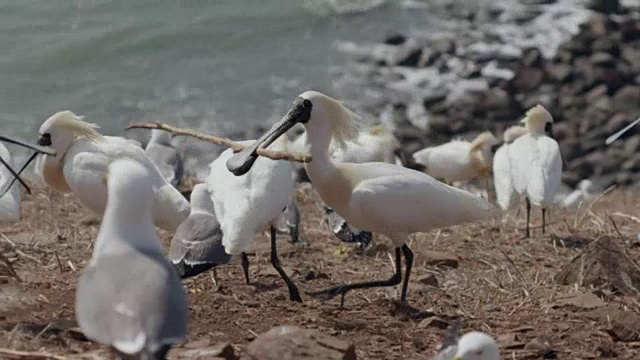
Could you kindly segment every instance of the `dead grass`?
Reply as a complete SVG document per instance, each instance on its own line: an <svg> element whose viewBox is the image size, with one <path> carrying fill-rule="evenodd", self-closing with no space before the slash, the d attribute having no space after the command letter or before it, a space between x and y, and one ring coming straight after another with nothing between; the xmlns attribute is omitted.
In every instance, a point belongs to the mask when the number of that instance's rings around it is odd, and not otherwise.
<svg viewBox="0 0 640 360"><path fill-rule="evenodd" d="M189 341L215 344L229 341L240 352L257 335L276 325L293 324L315 329L354 342L359 359L423 359L434 352L444 335L443 325L460 316L465 320L465 331L476 329L490 333L500 340L504 359L538 359L543 355L523 347L534 338L550 338L558 359L585 359L612 356L619 359L637 359L640 354L640 340L621 341L610 334L613 325L603 310L623 310L634 316L640 314L638 297L621 295L600 289L586 289L573 285L556 285L553 277L588 244L602 236L624 237L629 255L636 260L640 255L640 247L636 240L640 220L635 216L639 209L633 190L612 190L578 212L552 210L548 235L540 234L540 211L533 212L533 239L522 239L524 214L417 235L409 242L416 256L408 296L410 308L396 304L399 288L351 292L347 295L344 309L339 308L339 299L323 302L307 297L302 304L287 302L286 287L270 266L266 234L258 235L251 261L252 286L243 285L241 268L236 264L220 268L218 274L221 286L216 288L207 274L185 281L190 297ZM71 197L43 189L34 189L34 194L25 198L23 220L17 225L0 227L0 323L0 347L14 351L33 351L72 358L105 353L99 346L79 339L72 327L75 285L80 272L90 257L100 221ZM280 236L281 263L302 291L320 289L337 283L388 278L393 271L388 256L390 249L386 239L376 236L374 249L364 254L356 250L339 251L339 241L323 226L316 195L310 190L299 189L298 194L303 221L301 235L310 245L291 247L286 236ZM459 268L436 268L425 265L434 250L459 259ZM571 298L575 293L596 293L603 303L597 308L591 308ZM417 280L434 274L439 286L424 285ZM171 235L161 230L162 243L168 248ZM171 355L179 356L180 348Z"/></svg>

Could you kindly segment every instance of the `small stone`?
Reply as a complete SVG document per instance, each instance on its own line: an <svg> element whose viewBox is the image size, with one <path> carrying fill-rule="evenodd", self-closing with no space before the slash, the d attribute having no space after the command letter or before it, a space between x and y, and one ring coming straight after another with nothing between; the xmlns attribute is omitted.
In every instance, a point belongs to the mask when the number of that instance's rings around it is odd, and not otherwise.
<svg viewBox="0 0 640 360"><path fill-rule="evenodd" d="M423 275L418 277L417 280L418 282L428 286L439 287L438 281L434 274L430 274L428 275Z"/></svg>
<svg viewBox="0 0 640 360"><path fill-rule="evenodd" d="M423 258L424 256L426 266L445 267L454 268L458 268L459 260L455 256L431 250L423 251Z"/></svg>
<svg viewBox="0 0 640 360"><path fill-rule="evenodd" d="M424 329L429 328L438 328L444 330L445 328L446 330L449 325L449 323L445 320L436 316L422 320L418 325L418 328Z"/></svg>
<svg viewBox="0 0 640 360"><path fill-rule="evenodd" d="M588 6L589 9L606 14L617 13L620 11L620 4L619 0L591 0Z"/></svg>
<svg viewBox="0 0 640 360"><path fill-rule="evenodd" d="M540 336L533 339L525 345L524 349L532 351L540 355L545 359L551 359L555 358L555 352L552 347L552 343L550 339L546 337Z"/></svg>
<svg viewBox="0 0 640 360"><path fill-rule="evenodd" d="M496 312L501 310L501 308L500 306L496 304L490 303L491 304L486 304L481 307L482 311L489 312Z"/></svg>
<svg viewBox="0 0 640 360"><path fill-rule="evenodd" d="M535 67L530 67L524 66L517 70L515 75L511 82L517 92L529 92L536 89L540 85L542 81L544 76L544 72L540 69Z"/></svg>
<svg viewBox="0 0 640 360"><path fill-rule="evenodd" d="M384 40L384 44L391 45L401 45L405 43L407 39L405 35L400 34L396 34L388 37Z"/></svg>
<svg viewBox="0 0 640 360"><path fill-rule="evenodd" d="M180 358L189 359L194 359L203 360L207 359L214 360L237 360L238 358L235 354L234 349L232 345L228 343L224 343L211 347L197 348L180 353Z"/></svg>
<svg viewBox="0 0 640 360"><path fill-rule="evenodd" d="M608 53L604 52L595 52L590 58L591 63L596 66L605 67L610 67L614 65L615 64L615 60L614 56Z"/></svg>

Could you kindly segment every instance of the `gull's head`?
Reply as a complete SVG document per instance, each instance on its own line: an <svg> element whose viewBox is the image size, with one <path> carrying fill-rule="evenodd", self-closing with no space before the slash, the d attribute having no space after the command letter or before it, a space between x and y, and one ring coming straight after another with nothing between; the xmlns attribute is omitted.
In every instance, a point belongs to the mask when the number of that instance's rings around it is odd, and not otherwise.
<svg viewBox="0 0 640 360"><path fill-rule="evenodd" d="M111 162L108 167L108 173L106 179L102 179L107 183L108 193L108 204L116 202L119 204L126 203L128 207L142 210L146 208L149 212L154 197L153 190L151 186L150 175L149 171L139 162L128 158L120 158Z"/></svg>
<svg viewBox="0 0 640 360"><path fill-rule="evenodd" d="M358 135L358 128L355 115L340 102L326 95L316 91L306 91L298 96L285 116L269 130L252 146L231 157L227 162L227 168L237 176L242 175L249 171L257 157L256 150L260 147L265 148L297 124L301 124L305 126L309 143L315 143L328 148L332 140L338 146L344 148L346 141L353 139Z"/></svg>
<svg viewBox="0 0 640 360"><path fill-rule="evenodd" d="M151 132L151 138L150 142L153 142L165 145L171 145L171 139L172 137L170 133L166 131L159 129L152 129Z"/></svg>
<svg viewBox="0 0 640 360"><path fill-rule="evenodd" d="M461 337L458 343L457 350L454 360L499 360L499 347L495 340L490 336L481 332L474 331L466 334Z"/></svg>
<svg viewBox="0 0 640 360"><path fill-rule="evenodd" d="M527 131L525 127L516 125L517 126L512 126L506 130L505 131L503 135L503 139L504 143L510 144L514 141L519 137L525 134L526 134Z"/></svg>
<svg viewBox="0 0 640 360"><path fill-rule="evenodd" d="M211 198L211 194L207 188L207 183L199 183L194 186L190 195L191 209L192 212L199 212L214 213L214 205Z"/></svg>
<svg viewBox="0 0 640 360"><path fill-rule="evenodd" d="M48 118L41 126L39 130L39 134L38 145L53 148L59 154L64 154L77 137L86 137L90 139L97 139L102 136L96 130L98 126L94 124L84 121L82 116L79 116L70 111L60 111Z"/></svg>
<svg viewBox="0 0 640 360"><path fill-rule="evenodd" d="M529 132L536 133L540 134L544 132L548 136L552 138L553 118L549 111L542 106L543 105L538 104L527 111L525 118L520 122L524 123Z"/></svg>

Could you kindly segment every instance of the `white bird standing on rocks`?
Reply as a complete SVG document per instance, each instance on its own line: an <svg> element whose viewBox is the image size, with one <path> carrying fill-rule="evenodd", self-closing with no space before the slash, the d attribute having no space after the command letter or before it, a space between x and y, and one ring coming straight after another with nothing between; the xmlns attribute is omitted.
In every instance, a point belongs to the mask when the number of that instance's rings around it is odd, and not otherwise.
<svg viewBox="0 0 640 360"><path fill-rule="evenodd" d="M108 200L91 260L79 279L76 292L76 318L82 331L88 338L113 348L121 359L164 359L173 344L185 338L187 333L188 306L186 294L171 264L166 260L155 230L151 212L155 196L151 185L153 176L146 167L136 160L120 158L110 162L106 176L108 191Z"/></svg>
<svg viewBox="0 0 640 360"><path fill-rule="evenodd" d="M413 154L414 161L426 167L425 172L429 175L437 179L441 179L450 184L457 182L461 182L465 183L478 178L487 177L491 172L493 157L493 147L499 143L491 132L487 131L478 135L472 142L460 140L454 140L438 146L430 147L421 150Z"/></svg>
<svg viewBox="0 0 640 360"><path fill-rule="evenodd" d="M400 300L405 300L414 255L406 243L410 234L488 218L494 214L493 207L486 201L459 189L444 184L423 173L392 164L382 163L335 163L329 156L329 146L332 141L342 143L356 136L357 132L353 113L336 100L316 91L307 91L298 96L289 112L252 146L236 154L227 161L227 169L239 176L248 172L257 160L256 148L267 147L298 122L306 126L313 161L304 165L313 185L326 204L332 208L348 222L361 229L384 234L390 237L395 246L395 274L388 280L343 285L309 294L327 299L342 294L342 302L346 293L353 289L394 286L402 282L402 255L405 259L406 269Z"/></svg>
<svg viewBox="0 0 640 360"><path fill-rule="evenodd" d="M504 132L503 137L504 141L503 145L499 147L494 156L493 163L493 174L497 203L504 211L511 209L517 205L519 198L513 187L512 171L511 166L511 162L508 149L511 143L527 132L526 128L522 126L512 126Z"/></svg>
<svg viewBox="0 0 640 360"><path fill-rule="evenodd" d="M158 167L167 181L177 188L179 185L183 176L184 168L182 157L171 141L171 134L160 129L152 129L151 132L152 135L150 140L145 149L145 151Z"/></svg>
<svg viewBox="0 0 640 360"><path fill-rule="evenodd" d="M82 204L98 214L103 214L107 201L107 187L101 179L112 161L125 157L133 159L145 167L149 173L149 180L154 192L153 216L156 226L172 231L189 215L190 209L189 203L180 192L167 182L160 172L158 168L141 147L131 140L119 137L104 136L96 131L97 125L86 122L80 117L69 111L63 111L55 114L45 121L40 128L38 144L55 149L57 156L45 155L40 163L40 171L47 185L56 190L64 192L73 192Z"/></svg>
<svg viewBox="0 0 640 360"><path fill-rule="evenodd" d="M542 232L545 233L545 217L546 209L553 204L554 198L560 186L562 170L562 158L558 143L552 137L553 116L542 106L538 104L526 112L526 116L521 122L525 124L527 134L520 136L508 148L512 169L514 189L518 195L526 197L527 224L525 238L530 237L530 216L531 204L542 208Z"/></svg>
<svg viewBox="0 0 640 360"><path fill-rule="evenodd" d="M277 161L266 158L258 159L255 163L254 171L243 176L235 176L228 171L225 166L227 161L233 154L232 149L228 149L209 165L210 173L205 182L213 203L213 214L219 223L221 240L221 246L214 246L208 247L206 252L197 254L201 261L215 264L214 260L207 260L207 257L226 259L221 251L232 256L238 255L242 256L242 264L245 275L245 279L248 283L248 259L244 253L252 243L257 232L266 228L270 228L271 244L271 263L288 286L290 300L302 302L298 289L281 267L277 254L275 224L290 201L294 188L294 183L291 163L287 161ZM254 140L237 142L241 144L250 145L257 142ZM217 244L218 240L210 237L208 242ZM274 148L284 146L284 142L279 142ZM197 261L192 257L192 262Z"/></svg>

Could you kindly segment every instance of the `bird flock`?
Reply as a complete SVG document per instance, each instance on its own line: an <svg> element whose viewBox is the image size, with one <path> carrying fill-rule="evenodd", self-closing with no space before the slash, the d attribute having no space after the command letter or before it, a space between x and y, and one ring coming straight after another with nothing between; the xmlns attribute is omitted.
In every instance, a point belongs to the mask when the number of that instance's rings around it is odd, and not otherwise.
<svg viewBox="0 0 640 360"><path fill-rule="evenodd" d="M576 207L588 198L591 182L585 179L573 193L560 197L563 160L558 144L553 138L553 116L540 104L528 110L521 121L504 131L501 142L488 130L470 141L459 139L423 149L409 156L398 156L399 144L391 129L381 125L361 130L357 116L339 101L317 91L306 91L295 98L287 114L259 139L237 142L246 149L235 153L229 148L210 164L207 178L193 187L189 202L177 189L185 171L179 151L172 145L170 133L155 129L145 149L135 140L99 134L98 127L70 111L61 111L48 118L39 128L37 145L1 136L0 140L27 147L35 153L17 173L8 150L0 145L0 222L17 222L20 217L20 194L15 179L26 185L18 175L38 153L36 170L49 188L71 194L102 219L90 260L78 280L75 305L78 324L87 337L112 349L118 358L164 359L171 346L186 339L189 313L187 295L180 280L210 271L217 284L215 269L239 255L245 283L251 282L247 252L258 232L270 230L270 262L287 286L290 301L303 302L302 293L281 266L277 249L277 233L284 228L293 243L302 243L298 230L301 216L293 195L302 172L321 199L326 221L333 233L343 241L369 246L374 233L388 236L394 247L394 271L390 276L365 282L336 285L327 289L303 292L308 296L326 300L340 295L341 306L350 291L369 288L400 286L399 301L406 301L414 256L408 241L411 234L503 216L524 200L527 224L524 237L530 237L530 207L540 207L544 234L550 207ZM497 342L485 333L471 332L461 337L456 344L437 355L436 359L489 360L500 359ZM303 164L258 156L258 148L273 150L310 153L312 161ZM167 253L158 238L156 226L174 233ZM464 189L470 182L486 179L484 191L476 192ZM305 131L296 137L284 136L290 128L303 126ZM131 277L134 272L144 277ZM412 246L427 246L414 242Z"/></svg>

